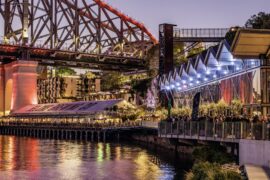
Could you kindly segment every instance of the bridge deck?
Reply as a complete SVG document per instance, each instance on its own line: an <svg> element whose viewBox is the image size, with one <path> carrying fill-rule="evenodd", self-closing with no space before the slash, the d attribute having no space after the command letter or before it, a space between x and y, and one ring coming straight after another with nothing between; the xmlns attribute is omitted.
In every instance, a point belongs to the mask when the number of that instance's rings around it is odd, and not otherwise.
<svg viewBox="0 0 270 180"><path fill-rule="evenodd" d="M79 67L84 68L108 70L116 70L127 71L142 70L146 69L145 63L144 59L137 58L124 56L118 56L97 54L85 53L81 52L67 51L56 49L49 49L36 47L22 46L18 45L2 44L0 41L0 63L4 64L9 62L14 61L21 57L23 52L26 52L31 55L29 60L40 62L38 63L42 65L57 66Z"/></svg>
<svg viewBox="0 0 270 180"><path fill-rule="evenodd" d="M174 28L174 41L177 42L219 42L224 39L229 29L225 28L206 28L184 29L180 29L176 28L175 30Z"/></svg>

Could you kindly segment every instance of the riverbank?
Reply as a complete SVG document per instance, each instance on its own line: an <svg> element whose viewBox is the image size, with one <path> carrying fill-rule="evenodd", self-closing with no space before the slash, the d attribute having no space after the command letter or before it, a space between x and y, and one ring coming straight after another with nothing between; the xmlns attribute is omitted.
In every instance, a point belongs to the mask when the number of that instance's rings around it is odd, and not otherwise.
<svg viewBox="0 0 270 180"><path fill-rule="evenodd" d="M151 146L155 148L162 149L170 154L175 154L176 157L180 156L185 159L188 159L191 163L190 168L186 171L184 179L187 180L199 179L218 178L222 178L228 180L234 180L241 179L239 167L236 163L237 158L233 155L228 153L226 147L220 145L214 144L190 144L181 142L166 138L161 138L154 134L132 134L130 137L132 141L142 144L148 147Z"/></svg>
<svg viewBox="0 0 270 180"><path fill-rule="evenodd" d="M161 148L168 150L175 153L179 153L189 155L191 155L194 149L194 147L186 145L180 145L175 141L173 141L169 139L165 138L161 138L156 135L144 135L134 134L131 136L132 140L134 140L141 143L153 145L158 147Z"/></svg>

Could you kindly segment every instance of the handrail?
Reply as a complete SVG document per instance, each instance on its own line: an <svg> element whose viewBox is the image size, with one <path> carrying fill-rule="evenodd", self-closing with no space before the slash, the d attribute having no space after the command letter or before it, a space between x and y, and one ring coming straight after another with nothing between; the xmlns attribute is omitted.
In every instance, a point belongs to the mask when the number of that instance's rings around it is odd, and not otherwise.
<svg viewBox="0 0 270 180"><path fill-rule="evenodd" d="M224 38L229 30L228 28L203 28L187 29L183 29L175 28L174 31L174 37L179 38L184 38L188 37L193 38L200 38L204 37L215 38Z"/></svg>
<svg viewBox="0 0 270 180"><path fill-rule="evenodd" d="M175 122L166 122L164 121L159 123L159 135L162 136L171 136L169 137L175 136L180 138L189 139L208 139L224 141L229 140L251 139L256 140L270 140L270 123L262 122L258 123L246 122L223 122L201 121L183 121L182 120Z"/></svg>

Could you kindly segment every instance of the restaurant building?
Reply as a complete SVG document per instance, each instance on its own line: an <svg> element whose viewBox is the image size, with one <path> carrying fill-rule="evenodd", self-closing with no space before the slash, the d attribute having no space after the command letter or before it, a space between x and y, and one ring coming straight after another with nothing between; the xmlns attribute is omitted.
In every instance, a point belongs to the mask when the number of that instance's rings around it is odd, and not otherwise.
<svg viewBox="0 0 270 180"><path fill-rule="evenodd" d="M235 99L240 100L244 106L244 111L249 114L256 112L265 116L270 116L270 62L269 58L270 40L270 30L254 30L240 29L236 34L234 40L231 44L225 39L219 43L219 45L214 46L189 59L187 63L183 64L166 74L161 75L158 77L160 90L164 92L168 95L172 94L175 105L182 106L192 106L194 95L200 92L201 96L201 104L208 103L217 102L222 99L229 105Z"/></svg>

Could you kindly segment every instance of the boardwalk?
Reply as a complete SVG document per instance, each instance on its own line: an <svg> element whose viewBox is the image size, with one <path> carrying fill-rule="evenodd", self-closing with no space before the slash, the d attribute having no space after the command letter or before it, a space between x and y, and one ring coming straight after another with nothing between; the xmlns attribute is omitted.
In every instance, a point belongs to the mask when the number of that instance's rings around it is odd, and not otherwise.
<svg viewBox="0 0 270 180"><path fill-rule="evenodd" d="M195 140L210 141L227 142L238 143L241 139L264 140L270 140L270 126L266 123L259 123L237 122L222 122L218 123L206 121L199 122L197 121L180 121L176 122L161 122L159 125L159 137L168 138L173 138Z"/></svg>
<svg viewBox="0 0 270 180"><path fill-rule="evenodd" d="M120 134L124 132L128 132L145 129L155 130L157 131L157 123L153 123L137 121L129 121L122 123L33 123L11 122L0 122L0 134L5 135L11 135L32 137L41 138L64 139L74 140L75 139L84 140L88 140L95 141L93 140L102 141L100 140L106 141L106 139L114 137L119 139Z"/></svg>

